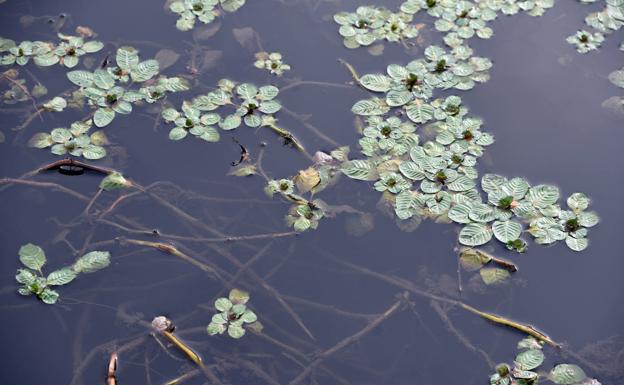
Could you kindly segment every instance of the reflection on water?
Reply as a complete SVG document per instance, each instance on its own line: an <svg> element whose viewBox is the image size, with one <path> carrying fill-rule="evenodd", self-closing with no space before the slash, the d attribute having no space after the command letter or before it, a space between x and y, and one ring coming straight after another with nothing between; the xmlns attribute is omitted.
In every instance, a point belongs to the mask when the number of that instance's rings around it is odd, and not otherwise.
<svg viewBox="0 0 624 385"><path fill-rule="evenodd" d="M249 335L239 341L206 336L212 300L225 289L224 283L171 255L117 241L106 244L113 256L112 267L62 288L61 303L50 307L16 295L13 280L19 246L31 241L44 247L53 266L69 265L84 245L121 238L151 238L78 216L88 202L48 189L15 186L1 192L2 296L3 342L1 383L90 384L102 382L110 351L120 350L120 383L159 384L193 368L174 348L166 353L140 322L164 313L176 322L179 335L198 351L222 383L287 383L318 358L317 353L356 333L391 306L404 290L334 262L339 259L414 282L417 286L451 297L457 296L456 262L453 251L457 228L425 222L415 232L404 232L374 207L379 195L356 181L344 180L322 198L334 204L346 204L373 214L375 229L360 238L348 234L346 215L322 223L319 230L298 236L233 243L179 240L174 243L186 253L220 268L226 277L238 276L234 285L252 291L252 304L265 326L264 336ZM590 197L603 222L591 233L591 247L583 253L570 252L564 245L543 248L532 244L527 254L511 256L521 269L511 285L481 293L471 290L470 275L465 274L463 300L480 308L532 323L600 365L586 370L606 383L622 383L621 361L623 312L620 306L624 289L620 275L624 270L618 236L624 210L618 203L624 193L619 144L624 139L621 119L601 108L602 101L618 93L605 76L620 66L622 33L610 36L599 53L577 55L564 38L579 27L588 8L566 1L537 19L527 16L501 17L492 24L496 34L490 41L473 41L476 54L493 59L492 79L462 96L474 115L481 116L496 139L483 160L480 171L527 177L531 182L559 184L564 196L581 189ZM346 83L350 76L336 59L345 58L363 73L381 71L389 62L406 63L421 51L406 54L399 45L388 45L382 56L372 56L362 50L346 50L328 15L357 7L359 1L250 1L243 8L220 19L214 36L193 43L192 34L175 30L175 18L153 2L10 1L0 6L1 35L15 39L53 39L55 29L71 31L78 25L90 26L108 46L96 56L98 61L122 44L133 44L148 58L164 47L179 52L182 58L166 71L170 75L187 73L187 66L205 65L198 81L207 87L224 77L261 84L275 79L252 67L255 48L241 47L231 30L253 26L265 51L280 51L293 69L287 75L310 81ZM138 108L138 113L118 118L106 131L113 143L113 156L99 163L115 167L145 186L156 183L151 191L199 220L194 222L146 195L138 195L117 207L114 220L125 227L195 238L215 238L217 233L236 235L287 231L282 220L286 207L265 197L261 179L225 177L230 163L239 157L239 147L225 135L220 144L167 140L167 127L155 123L150 108ZM325 384L413 384L484 383L491 369L480 349L495 362L512 360L520 334L494 326L458 309L437 308L453 323L446 323L429 299L412 295L413 306L402 307L375 329L323 360L313 372L312 380ZM338 143L356 148L357 137L350 106L365 94L359 89L303 85L286 90L279 96L284 105ZM23 133L9 130L21 122L20 116L4 110L1 128L8 140L1 146L2 176L16 177L53 159L49 153L25 148L24 143L33 133L68 124L81 116L74 111L45 115L45 122L35 119ZM257 157L261 140L267 143L264 165L275 177L289 175L308 164L306 158L281 144L270 132L239 129L233 135ZM37 180L59 183L91 198L101 178L93 173L71 178L48 172ZM311 151L332 147L291 114L279 113L280 124L292 130ZM67 89L63 67L28 68L54 94ZM37 18L27 28L19 24L20 15L56 15L67 12L66 20ZM110 206L118 195L106 192L95 204L98 211ZM289 303L315 338L309 338L280 299ZM547 365L570 360L549 349ZM186 383L203 384L207 379L200 374ZM169 98L176 105L189 95L179 94ZM499 246L490 251L507 255Z"/></svg>

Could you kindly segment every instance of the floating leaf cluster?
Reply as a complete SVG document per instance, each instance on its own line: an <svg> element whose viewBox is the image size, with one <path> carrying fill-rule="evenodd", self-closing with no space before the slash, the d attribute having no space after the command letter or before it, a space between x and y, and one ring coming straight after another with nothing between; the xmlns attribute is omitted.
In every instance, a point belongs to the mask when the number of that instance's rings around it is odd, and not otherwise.
<svg viewBox="0 0 624 385"><path fill-rule="evenodd" d="M83 37L65 35L60 33L58 35L60 41L56 46L52 43L39 41L23 41L18 44L12 40L0 37L0 65L10 65L15 64L23 66L29 63L31 59L36 65L45 67L54 65L58 63L68 68L72 68L78 65L80 57L86 54L98 52L104 47L103 43L94 40L90 41L85 41Z"/></svg>
<svg viewBox="0 0 624 385"><path fill-rule="evenodd" d="M376 73L363 75L358 82L369 91L385 94L383 99L375 98L358 101L352 108L352 112L358 115L368 116L385 114L393 107L403 107L409 119L416 123L424 123L433 118L437 111L437 116L442 118L448 114L442 110L459 107L454 99L432 105L425 102L431 97L435 89L449 89L468 90L473 88L476 83L482 83L490 80L488 71L492 65L490 59L479 57L469 57L472 51L468 52L461 50L449 52L439 46L430 46L425 49L425 57L411 61L405 66L394 64L389 65L386 70L387 74Z"/></svg>
<svg viewBox="0 0 624 385"><path fill-rule="evenodd" d="M594 37L599 36L601 42L603 38L603 34L609 34L620 29L624 26L624 1L620 0L605 0L606 6L600 11L588 14L585 20L586 25L597 31L596 33L592 34L588 32L587 34ZM577 45L578 48L578 43L574 42L570 42ZM583 52L579 48L579 52L584 53L588 51ZM600 46L600 41L596 43Z"/></svg>
<svg viewBox="0 0 624 385"><path fill-rule="evenodd" d="M98 127L104 127L111 123L117 114L127 115L131 113L133 104L143 102L152 103L164 97L167 92L175 92L188 90L189 86L184 79L176 77L169 78L162 76L157 79L153 79L159 73L159 64L155 59L140 61L138 51L131 47L120 47L116 53L116 66L110 66L105 69L100 68L92 72L82 70L72 71L67 74L68 79L73 83L81 87L82 94L86 97L88 104L94 108L93 123ZM152 82L134 90L132 85L151 81Z"/></svg>
<svg viewBox="0 0 624 385"><path fill-rule="evenodd" d="M106 156L106 150L103 146L104 142L101 134L98 130L90 135L87 134L92 126L91 120L86 121L78 121L71 124L70 128L55 128L49 133L38 133L33 136L28 143L31 147L43 149L49 147L54 155L64 155L69 154L73 156L81 156L87 159L94 160L100 159Z"/></svg>
<svg viewBox="0 0 624 385"><path fill-rule="evenodd" d="M52 288L65 285L72 281L81 273L89 273L97 271L106 267L110 264L110 253L102 251L92 251L79 258L74 264L52 272L45 276L42 270L47 261L44 251L41 247L29 243L21 247L19 251L19 259L25 268L18 269L15 278L17 282L24 285L18 289L18 293L25 296L31 295L35 295L43 302L47 304L53 304L57 302L59 295L57 291Z"/></svg>
<svg viewBox="0 0 624 385"><path fill-rule="evenodd" d="M567 37L566 41L571 44L575 45L578 52L581 53L587 53L591 51L599 48L601 44L604 40L603 34L599 32L591 33L587 31L583 30L579 30L573 35Z"/></svg>
<svg viewBox="0 0 624 385"><path fill-rule="evenodd" d="M374 188L383 193L383 199L391 203L398 218L403 221L425 218L449 220L464 225L459 234L459 243L468 246L480 246L495 238L512 250L525 251L526 243L520 238L524 230L522 221L529 224L528 232L533 235L537 243L548 244L564 240L572 250L581 251L587 246L586 229L598 223L598 216L592 212L584 212L590 202L583 194L575 193L568 200L569 210L563 210L556 204L559 198L559 191L555 186L541 185L531 187L527 181L521 178L508 179L500 175L486 174L481 180L481 187L488 197L484 201L477 187L478 173L476 169L478 158L482 156L485 148L494 142L493 136L481 130L482 120L467 116L468 111L457 95L443 99L437 99L428 104L417 98L405 107L407 116L413 122L422 124L434 120L427 127L435 134L433 139L421 144L412 124L394 116L384 119L379 116L370 116L359 145L367 158L343 162L341 171L350 178L374 182ZM360 80L367 89L387 90L390 78L383 75L365 75ZM354 112L364 115L378 115L388 112L390 107L385 100L377 103L385 108L361 110L362 100L354 105Z"/></svg>
<svg viewBox="0 0 624 385"><path fill-rule="evenodd" d="M588 378L583 369L576 365L572 364L559 364L555 366L548 372L538 371L545 359L543 348L543 344L532 337L527 337L519 342L517 347L520 351L516 356L513 365L503 363L496 366L496 373L492 374L489 379L491 385L532 384L537 384L542 377L556 384L567 385L601 385L597 379Z"/></svg>
<svg viewBox="0 0 624 385"><path fill-rule="evenodd" d="M246 305L250 298L248 293L237 289L232 289L229 294L228 298L223 297L219 298L215 301L215 309L220 312L215 314L207 327L207 331L209 335L222 334L227 331L228 335L233 338L238 339L244 336L246 332L245 327L247 323L247 327L257 322L257 315L251 310Z"/></svg>
<svg viewBox="0 0 624 385"><path fill-rule="evenodd" d="M277 87L270 85L258 87L250 83L243 83L239 84L227 79L221 79L218 83L217 88L204 95L200 95L190 101L184 101L180 111L172 108L167 108L161 112L164 120L176 124L169 134L169 139L178 140L185 138L189 133L208 142L215 142L219 140L220 136L216 126L226 131L234 130L243 124L251 128L268 127L285 139L292 138L291 134L276 125L276 118L272 115L279 111L282 107L279 101L275 100L280 91Z"/></svg>
<svg viewBox="0 0 624 385"><path fill-rule="evenodd" d="M334 21L340 25L339 32L343 39L344 46L348 48L356 48L362 46L369 46L379 40L384 40L392 42L397 42L406 39L414 38L418 36L418 28L411 24L412 20L412 15L402 12L394 13L382 7L364 6L359 6L354 13L341 12L334 15Z"/></svg>
<svg viewBox="0 0 624 385"><path fill-rule="evenodd" d="M264 51L262 51L255 54L256 61L254 62L254 66L259 69L264 69L275 75L280 76L286 71L291 69L290 65L283 63L281 53L277 52L268 53Z"/></svg>
<svg viewBox="0 0 624 385"><path fill-rule="evenodd" d="M216 19L220 14L220 9L226 12L234 12L244 5L247 0L178 0L171 3L169 7L172 12L179 15L176 25L177 29L184 31L190 30L194 27L197 20L207 25Z"/></svg>

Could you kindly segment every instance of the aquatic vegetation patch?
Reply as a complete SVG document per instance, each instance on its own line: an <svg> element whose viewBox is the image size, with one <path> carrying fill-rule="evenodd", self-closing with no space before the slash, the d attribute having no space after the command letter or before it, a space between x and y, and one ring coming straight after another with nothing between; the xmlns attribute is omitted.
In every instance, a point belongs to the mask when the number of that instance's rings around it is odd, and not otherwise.
<svg viewBox="0 0 624 385"><path fill-rule="evenodd" d="M97 40L85 41L83 37L66 35L59 33L58 35L60 42L56 45L50 42L34 41L22 41L19 44L12 40L0 37L0 65L11 65L16 64L22 66L27 64L32 60L38 66L46 67L59 64L68 68L72 68L78 65L80 57L90 53L94 53L100 51L105 45Z"/></svg>
<svg viewBox="0 0 624 385"><path fill-rule="evenodd" d="M192 100L182 102L181 111L171 108L167 108L162 111L162 117L167 122L174 123L175 127L169 132L169 139L178 140L185 138L189 133L208 142L217 142L220 138L216 125L225 131L231 131L243 125L253 128L262 127L268 127L289 143L300 149L303 149L290 132L277 126L277 121L274 116L282 107L280 102L275 99L279 93L279 88L269 85L258 87L250 83L237 83L228 79L221 79L218 83L216 89L204 95L199 95Z"/></svg>
<svg viewBox="0 0 624 385"><path fill-rule="evenodd" d="M52 304L56 303L59 297L59 293L52 288L65 285L71 282L81 273L90 273L95 272L109 266L110 262L110 253L102 251L92 251L79 258L73 265L61 268L50 273L47 276L43 274L43 268L47 261L44 250L40 247L30 243L21 247L19 251L19 260L25 268L18 269L15 278L17 282L23 285L18 289L18 293L25 296L34 295L46 304Z"/></svg>
<svg viewBox="0 0 624 385"><path fill-rule="evenodd" d="M54 155L64 155L69 154L75 156L81 156L87 159L94 160L100 159L106 156L106 151L103 145L105 141L97 131L88 136L88 133L93 123L90 120L86 121L78 121L71 124L70 128L55 128L49 133L38 133L33 136L28 143L31 147L43 149L49 147Z"/></svg>
<svg viewBox="0 0 624 385"><path fill-rule="evenodd" d="M236 289L232 289L229 294L228 298L223 297L216 300L214 306L219 313L215 314L207 327L207 331L209 335L222 334L227 331L228 335L234 339L238 339L244 336L246 332L245 327L246 324L253 324L257 322L257 315L246 306L249 299L249 293Z"/></svg>
<svg viewBox="0 0 624 385"><path fill-rule="evenodd" d="M371 46L375 41L384 40L392 42L398 42L407 39L411 39L418 36L418 28L411 24L412 20L412 15L402 12L394 13L382 7L366 6L359 6L354 13L341 12L334 15L333 19L339 26L339 32L343 39L344 46L348 48L356 48L362 46Z"/></svg>
<svg viewBox="0 0 624 385"><path fill-rule="evenodd" d="M598 49L604 40L603 34L599 32L591 33L587 31L583 30L579 30L573 35L570 36L565 40L569 43L575 45L578 52L581 53L587 53L594 50Z"/></svg>
<svg viewBox="0 0 624 385"><path fill-rule="evenodd" d="M255 54L256 61L254 62L254 66L259 69L263 69L268 71L272 74L279 76L283 75L284 72L291 69L290 65L283 63L282 58L282 54L278 52L273 52L269 53L262 51Z"/></svg>
<svg viewBox="0 0 624 385"><path fill-rule="evenodd" d="M520 352L516 355L513 365L503 363L496 365L496 372L490 376L490 385L526 384L536 384L542 380L548 380L556 384L569 385L575 384L582 385L600 385L599 381L592 378L588 378L582 368L573 364L559 364L555 366L548 372L538 371L543 364L545 359L545 355L543 349L543 343L532 337L528 337L518 342L517 347Z"/></svg>
<svg viewBox="0 0 624 385"><path fill-rule="evenodd" d="M195 25L197 20L205 24L211 23L221 14L221 10L227 12L234 12L244 5L247 0L180 0L171 2L169 9L174 13L179 15L179 18L176 22L176 28L182 31L187 31L192 29Z"/></svg>

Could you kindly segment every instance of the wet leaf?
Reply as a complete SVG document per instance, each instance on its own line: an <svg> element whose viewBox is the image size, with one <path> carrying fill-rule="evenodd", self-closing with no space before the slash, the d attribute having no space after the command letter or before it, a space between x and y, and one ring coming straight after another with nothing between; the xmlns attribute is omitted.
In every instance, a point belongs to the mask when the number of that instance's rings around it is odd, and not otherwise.
<svg viewBox="0 0 624 385"><path fill-rule="evenodd" d="M511 276L508 271L504 269L498 268L482 268L479 273L483 281L486 285L494 285L502 283Z"/></svg>
<svg viewBox="0 0 624 385"><path fill-rule="evenodd" d="M93 251L86 254L80 258L75 262L73 266L73 270L77 273L90 273L95 272L109 266L110 264L110 253L101 251Z"/></svg>
<svg viewBox="0 0 624 385"><path fill-rule="evenodd" d="M586 378L586 375L582 369L576 365L570 364L561 364L554 367L551 371L549 375L550 380L557 384L569 385L581 382Z"/></svg>
<svg viewBox="0 0 624 385"><path fill-rule="evenodd" d="M46 262L46 257L44 252L42 248L31 243L22 246L19 250L19 258L23 265L33 270L39 270L43 267Z"/></svg>

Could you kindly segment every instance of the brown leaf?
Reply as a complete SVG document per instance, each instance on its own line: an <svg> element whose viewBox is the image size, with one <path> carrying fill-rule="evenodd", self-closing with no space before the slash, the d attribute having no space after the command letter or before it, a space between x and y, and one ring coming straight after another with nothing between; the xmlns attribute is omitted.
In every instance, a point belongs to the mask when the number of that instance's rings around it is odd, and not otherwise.
<svg viewBox="0 0 624 385"><path fill-rule="evenodd" d="M320 176L317 170L311 167L304 170L299 171L298 175L294 179L295 184L300 192L303 193L309 192L311 190L320 183Z"/></svg>

